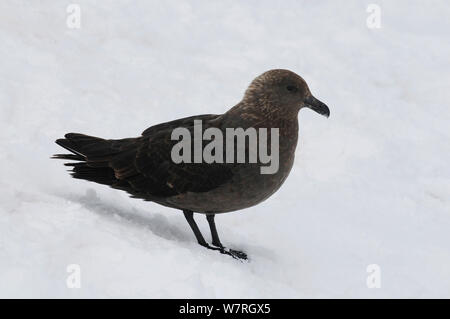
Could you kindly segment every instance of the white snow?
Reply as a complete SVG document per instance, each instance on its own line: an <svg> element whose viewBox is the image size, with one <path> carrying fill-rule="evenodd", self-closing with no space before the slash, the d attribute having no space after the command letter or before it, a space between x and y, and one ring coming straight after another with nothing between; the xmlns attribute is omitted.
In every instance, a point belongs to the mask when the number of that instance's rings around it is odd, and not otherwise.
<svg viewBox="0 0 450 319"><path fill-rule="evenodd" d="M368 1L77 1L81 9L81 29L68 29L66 23L68 1L5 1L0 1L0 170L0 297L149 297L234 298L353 297L450 297L450 64L450 3L446 1L376 1L381 9L381 29L369 29L366 25ZM330 105L331 116L328 120L308 110L300 111L300 138L294 170L279 192L262 204L244 211L217 216L218 229L225 245L247 251L252 261L243 263L198 246L181 212L130 198L125 194L100 185L70 178L61 162L48 158L61 150L53 141L67 132L80 132L109 138L134 137L150 125L189 115L223 112L239 101L247 85L256 76L270 68L287 68L304 76L315 96ZM376 263L381 268L381 289L366 287L366 267ZM68 289L66 266L77 263L81 268L81 289ZM196 218L205 235L210 239L205 218Z"/></svg>

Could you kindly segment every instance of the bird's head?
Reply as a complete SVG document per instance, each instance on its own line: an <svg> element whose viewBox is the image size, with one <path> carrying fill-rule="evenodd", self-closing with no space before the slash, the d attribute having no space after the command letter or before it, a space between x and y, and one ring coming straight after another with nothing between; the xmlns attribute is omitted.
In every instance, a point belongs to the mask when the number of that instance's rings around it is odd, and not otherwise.
<svg viewBox="0 0 450 319"><path fill-rule="evenodd" d="M327 105L315 98L311 93L307 84L302 77L288 70L279 69L275 69L266 72L255 78L249 86L245 93L243 101L248 104L258 105L264 113L274 115L280 115L275 113L280 112L288 116L292 114L296 114L301 108L306 107L311 109L324 116L329 117L330 111Z"/></svg>

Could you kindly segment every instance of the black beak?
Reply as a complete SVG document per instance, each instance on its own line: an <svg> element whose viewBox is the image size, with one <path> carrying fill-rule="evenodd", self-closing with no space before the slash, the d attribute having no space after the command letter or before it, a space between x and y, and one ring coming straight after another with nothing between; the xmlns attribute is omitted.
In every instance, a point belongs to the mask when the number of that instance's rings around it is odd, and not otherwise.
<svg viewBox="0 0 450 319"><path fill-rule="evenodd" d="M330 114L330 111L327 105L317 99L311 95L310 96L306 98L304 102L306 107L307 107L322 115L326 116L328 118Z"/></svg>

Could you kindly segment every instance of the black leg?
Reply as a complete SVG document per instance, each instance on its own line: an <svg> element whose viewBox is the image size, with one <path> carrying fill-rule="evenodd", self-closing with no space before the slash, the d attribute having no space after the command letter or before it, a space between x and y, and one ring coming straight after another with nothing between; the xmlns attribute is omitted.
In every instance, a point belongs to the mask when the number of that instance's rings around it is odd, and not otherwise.
<svg viewBox="0 0 450 319"><path fill-rule="evenodd" d="M214 220L214 213L211 219L208 215L207 218L210 226L213 239L213 245L218 247L213 247L208 244L205 240L198 227L195 221L193 216L193 212L188 210L183 210L184 215L196 238L199 244L204 247L212 250L216 250L221 252L222 254L226 254L231 256L236 259L247 259L247 255L245 253L229 249L225 249L220 242L215 225Z"/></svg>
<svg viewBox="0 0 450 319"><path fill-rule="evenodd" d="M199 244L206 247L207 246L209 246L203 237L193 217L193 212L188 210L183 210L184 215L196 238Z"/></svg>
<svg viewBox="0 0 450 319"><path fill-rule="evenodd" d="M215 214L213 213L208 213L206 217L210 228L212 239L212 244L217 247L221 248L224 251L221 253L225 253L230 255L234 258L247 260L247 255L243 252L231 249L226 249L222 244L220 241L215 223L214 218L215 220Z"/></svg>
<svg viewBox="0 0 450 319"><path fill-rule="evenodd" d="M209 224L210 229L212 238L212 243L214 246L223 248L223 246L220 241L217 231L216 226L214 221L215 215L215 214L210 213L212 214L207 214L207 220Z"/></svg>

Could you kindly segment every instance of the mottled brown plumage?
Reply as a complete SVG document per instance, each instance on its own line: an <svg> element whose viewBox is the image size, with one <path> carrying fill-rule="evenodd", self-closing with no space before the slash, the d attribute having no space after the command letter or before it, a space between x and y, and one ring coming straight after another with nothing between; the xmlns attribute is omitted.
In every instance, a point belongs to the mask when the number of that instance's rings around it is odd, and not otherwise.
<svg viewBox="0 0 450 319"><path fill-rule="evenodd" d="M66 134L64 139L60 139L55 142L74 154L57 154L54 158L73 160L78 162L64 164L72 167L72 177L108 185L127 192L134 197L152 201L170 207L183 210L188 221L201 245L244 259L245 254L224 249L219 240L214 223L214 214L234 211L255 205L265 200L281 186L289 174L293 164L298 135L298 126L297 113L303 107L308 107L324 115L329 116L329 108L312 96L306 83L299 75L287 70L272 70L262 74L253 81L246 91L242 101L225 113L220 115L209 114L189 117L153 126L144 131L140 137L115 140L108 140L75 133ZM274 174L260 174L261 163L174 163L171 158L171 149L178 142L171 140L172 130L181 127L186 128L193 134L194 120L202 120L203 130L212 127L218 128L225 133L226 128L267 128L270 136L270 128L279 128L279 170ZM214 248L208 245L200 233L192 217L192 212L207 214L212 233ZM250 152L247 145L246 153Z"/></svg>

